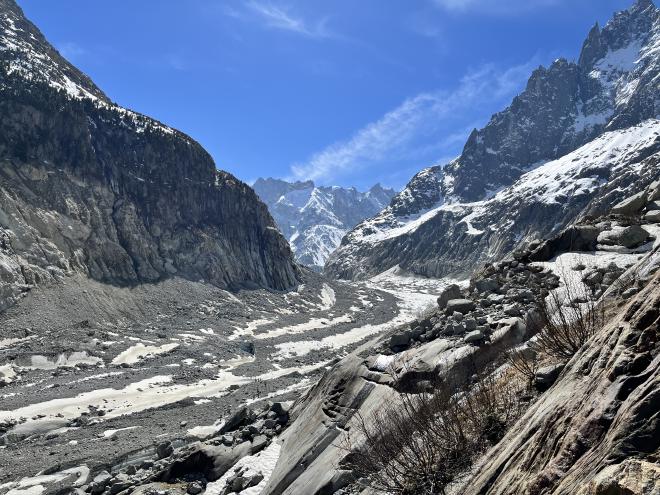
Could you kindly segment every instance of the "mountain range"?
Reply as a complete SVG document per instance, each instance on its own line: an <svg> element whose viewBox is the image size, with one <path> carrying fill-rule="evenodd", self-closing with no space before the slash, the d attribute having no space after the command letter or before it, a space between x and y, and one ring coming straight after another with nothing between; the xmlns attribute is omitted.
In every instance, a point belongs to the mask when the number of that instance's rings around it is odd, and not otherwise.
<svg viewBox="0 0 660 495"><path fill-rule="evenodd" d="M288 239L296 258L299 262L321 272L328 257L339 245L344 234L360 222L376 214L388 205L395 193L392 189L382 188L379 183L364 193L352 188L346 188L335 186L316 186L312 181L292 182L271 178L265 179L259 178L252 186L260 198L264 201L283 235Z"/></svg>
<svg viewBox="0 0 660 495"><path fill-rule="evenodd" d="M399 494L519 495L643 495L659 493L660 319L660 12L650 0L641 0L589 32L577 62L560 59L533 72L524 91L481 129L473 131L458 159L419 171L399 193L376 185L368 191L272 179L257 179L253 188L216 167L208 153L188 135L117 104L54 49L13 0L0 0L0 467L0 493L10 495L75 495L367 494L390 482Z"/></svg>
<svg viewBox="0 0 660 495"><path fill-rule="evenodd" d="M417 174L383 211L361 223L348 233L326 264L326 273L331 276L352 279L368 278L396 266L414 273L435 277L468 273L477 264L500 258L531 239L548 237L557 233L581 214L601 212L624 197L628 191L641 189L652 180L658 169L658 118L660 114L659 83L660 13L650 0L639 0L629 9L618 13L602 28L596 24L588 34L577 62L557 58L548 68L540 67L533 72L524 91L514 99L509 107L493 116L485 127L471 133L460 156L446 165L428 168Z"/></svg>

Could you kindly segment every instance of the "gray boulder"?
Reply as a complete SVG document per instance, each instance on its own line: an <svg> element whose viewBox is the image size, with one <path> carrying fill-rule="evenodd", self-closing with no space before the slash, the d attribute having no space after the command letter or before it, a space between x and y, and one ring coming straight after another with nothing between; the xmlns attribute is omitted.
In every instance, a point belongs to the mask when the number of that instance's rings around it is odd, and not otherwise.
<svg viewBox="0 0 660 495"><path fill-rule="evenodd" d="M464 314L468 313L476 308L476 304L471 300L467 299L452 299L447 302L446 309L446 314L453 314L454 312L458 312Z"/></svg>
<svg viewBox="0 0 660 495"><path fill-rule="evenodd" d="M629 215L633 215L641 211L646 203L647 199L647 191L643 191L625 199L619 203L614 206L611 210L613 214Z"/></svg>
<svg viewBox="0 0 660 495"><path fill-rule="evenodd" d="M651 201L655 201L660 199L660 180L652 182L648 189L649 193L648 194L648 200Z"/></svg>
<svg viewBox="0 0 660 495"><path fill-rule="evenodd" d="M628 248L633 248L638 246L645 242L650 236L648 232L638 225L630 225L632 226L602 232L598 237L598 243L606 245L619 245Z"/></svg>
<svg viewBox="0 0 660 495"><path fill-rule="evenodd" d="M93 495L97 495L103 493L113 477L106 471L101 471L92 481L89 486L90 491Z"/></svg>
<svg viewBox="0 0 660 495"><path fill-rule="evenodd" d="M445 288L437 299L437 302L440 309L444 309L449 301L453 299L458 299L462 296L460 288L458 285L452 284Z"/></svg>
<svg viewBox="0 0 660 495"><path fill-rule="evenodd" d="M463 339L465 343L474 343L478 342L483 341L485 337L484 333L479 330L475 330L467 334Z"/></svg>
<svg viewBox="0 0 660 495"><path fill-rule="evenodd" d="M251 451L251 455L259 452L262 450L268 445L269 441L268 437L264 435L258 435L253 438L252 442Z"/></svg>
<svg viewBox="0 0 660 495"><path fill-rule="evenodd" d="M221 434L235 430L250 423L256 419L256 414L250 409L246 407L242 407L237 411L234 414L221 428L219 432Z"/></svg>
<svg viewBox="0 0 660 495"><path fill-rule="evenodd" d="M556 364L554 365L547 366L538 370L534 378L534 387L540 391L544 391L551 387L554 383L564 368L565 364Z"/></svg>
<svg viewBox="0 0 660 495"><path fill-rule="evenodd" d="M476 330L477 326L477 321L473 318L466 318L464 322L465 327L466 331L472 331Z"/></svg>
<svg viewBox="0 0 660 495"><path fill-rule="evenodd" d="M504 313L509 316L520 316L521 312L520 307L516 304L509 304L504 307Z"/></svg>
<svg viewBox="0 0 660 495"><path fill-rule="evenodd" d="M410 342L411 338L411 331L405 331L403 332L394 334L390 337L389 346L392 349L394 349L407 346Z"/></svg>
<svg viewBox="0 0 660 495"><path fill-rule="evenodd" d="M493 279L487 278L485 279L480 279L475 282L475 287L479 293L484 294L484 293L497 292L500 287L499 283Z"/></svg>
<svg viewBox="0 0 660 495"><path fill-rule="evenodd" d="M660 210L651 210L646 213L643 218L644 221L654 223L660 223Z"/></svg>
<svg viewBox="0 0 660 495"><path fill-rule="evenodd" d="M171 441L167 441L161 443L157 445L156 450L158 459L162 459L171 456L174 451Z"/></svg>

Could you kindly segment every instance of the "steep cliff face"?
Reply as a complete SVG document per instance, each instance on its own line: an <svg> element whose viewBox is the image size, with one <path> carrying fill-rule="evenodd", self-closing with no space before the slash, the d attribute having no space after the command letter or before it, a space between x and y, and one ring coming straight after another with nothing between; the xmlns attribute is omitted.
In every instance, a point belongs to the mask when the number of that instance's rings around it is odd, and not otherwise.
<svg viewBox="0 0 660 495"><path fill-rule="evenodd" d="M259 179L253 186L256 192L267 205L281 231L290 242L298 261L317 270L321 270L330 254L337 248L347 231L366 218L373 216L387 206L395 194L394 190L384 188L377 184L364 193L352 188L317 186L311 181L299 182L289 182L277 179Z"/></svg>
<svg viewBox="0 0 660 495"><path fill-rule="evenodd" d="M113 104L92 82L58 55L12 0L0 1L0 253L0 309L12 303L21 292L36 284L55 280L73 271L82 272L98 280L118 284L153 282L172 275L206 281L225 288L257 286L284 289L295 285L298 273L287 243L278 232L266 208L249 187L225 172L217 171L211 158L194 140L158 122Z"/></svg>
<svg viewBox="0 0 660 495"><path fill-rule="evenodd" d="M594 27L586 40L578 63L559 59L548 68L539 68L531 76L526 88L507 109L493 116L484 128L471 134L460 157L445 166L424 170L414 177L403 192L382 212L360 224L346 236L342 244L326 265L327 274L344 278L359 278L373 275L396 265L421 274L440 276L468 271L473 264L500 257L522 240L532 229L537 236L551 236L577 217L590 198L567 190L565 197L557 197L555 208L533 218L538 202L515 194L517 185L534 177L534 171L562 159L607 132L615 133L659 117L658 85L660 42L660 12L650 1L636 2L629 10L618 13L604 28ZM608 156L594 157L594 190L614 179ZM474 217L468 217L478 205L479 217L503 218L516 223L513 228L502 229L501 222L488 222L493 229L464 229ZM503 191L509 191L506 205L491 199L502 196ZM521 216L511 215L510 210L524 210ZM558 170L558 181L566 180Z"/></svg>

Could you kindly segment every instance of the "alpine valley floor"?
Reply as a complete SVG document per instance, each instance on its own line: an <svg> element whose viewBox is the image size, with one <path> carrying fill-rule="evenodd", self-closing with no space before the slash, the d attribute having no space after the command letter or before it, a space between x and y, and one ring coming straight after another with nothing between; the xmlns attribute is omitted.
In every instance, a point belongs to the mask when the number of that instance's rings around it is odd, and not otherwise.
<svg viewBox="0 0 660 495"><path fill-rule="evenodd" d="M169 440L179 446L208 436L218 429L221 418L241 405L263 399L292 400L316 381L326 368L365 342L412 319L434 303L446 281L404 277L391 272L369 283L327 282L311 272L296 290L288 292L244 291L235 295L206 284L179 279L129 289L100 284L81 277L32 291L23 301L0 316L0 379L6 385L0 389L2 437L0 451L0 485L23 477L84 465L94 472L135 456L151 455L158 444Z"/></svg>

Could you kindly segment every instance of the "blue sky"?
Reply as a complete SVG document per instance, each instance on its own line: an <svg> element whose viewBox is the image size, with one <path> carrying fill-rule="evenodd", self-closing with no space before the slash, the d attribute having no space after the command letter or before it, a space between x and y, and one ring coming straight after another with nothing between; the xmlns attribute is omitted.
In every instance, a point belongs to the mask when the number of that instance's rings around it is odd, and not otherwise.
<svg viewBox="0 0 660 495"><path fill-rule="evenodd" d="M469 131L486 123L491 114L505 107L525 83L532 69L561 56L574 60L588 31L595 21L606 22L614 11L628 8L633 0L85 0L17 0L27 14L66 57L85 72L117 103L158 119L191 135L212 154L218 166L249 182L261 176L313 179L318 183L366 188L377 182L399 188L419 169L446 161L459 154Z"/></svg>

